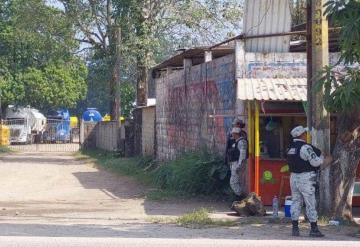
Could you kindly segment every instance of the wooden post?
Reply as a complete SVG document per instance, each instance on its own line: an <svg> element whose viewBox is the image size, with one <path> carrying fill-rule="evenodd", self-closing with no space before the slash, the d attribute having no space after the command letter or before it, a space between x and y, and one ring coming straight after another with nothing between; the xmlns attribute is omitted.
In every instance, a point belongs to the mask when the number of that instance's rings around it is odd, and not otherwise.
<svg viewBox="0 0 360 247"><path fill-rule="evenodd" d="M185 102L186 106L184 126L182 126L184 135L182 137L182 143L181 147L185 147L183 150L184 151L188 151L186 147L186 141L188 140L187 133L188 133L187 129L189 128L189 112L190 102L188 96L188 84L190 83L191 79L192 59L190 58L184 58L183 62L184 72L184 78L185 98Z"/></svg>
<svg viewBox="0 0 360 247"><path fill-rule="evenodd" d="M204 55L205 61L205 62L209 62L212 61L213 57L212 56L212 51L210 50L206 50Z"/></svg>
<svg viewBox="0 0 360 247"><path fill-rule="evenodd" d="M251 105L251 101L248 101L247 104L248 119L247 123L248 131L248 141L249 149L248 168L248 179L249 192L254 191L254 174L255 176L254 169L254 124L253 109Z"/></svg>
<svg viewBox="0 0 360 247"><path fill-rule="evenodd" d="M257 101L255 101L255 192L259 197L260 193L260 122L259 109L259 105Z"/></svg>
<svg viewBox="0 0 360 247"><path fill-rule="evenodd" d="M246 109L247 107L245 101L238 99L238 96L239 90L244 90L243 86L238 84L240 82L239 79L241 78L245 78L245 68L246 64L245 55L245 51L244 46L245 48L244 40L237 39L239 40L235 40L235 79L236 99L236 109L235 114L239 116L243 120L245 120L246 113Z"/></svg>
<svg viewBox="0 0 360 247"><path fill-rule="evenodd" d="M307 64L307 112L306 110L307 116L307 126L311 132L312 128L312 94L311 96L312 88L312 36L312 29L311 4L312 0L307 0L306 5L306 28L307 32L306 39ZM307 142L311 143L311 135L309 131L307 134Z"/></svg>
<svg viewBox="0 0 360 247"><path fill-rule="evenodd" d="M235 80L241 78L243 78L245 74L245 45L244 40L237 39L239 40L235 40Z"/></svg>
<svg viewBox="0 0 360 247"><path fill-rule="evenodd" d="M325 8L323 7L326 1L327 0L313 0L311 5L312 33L312 83L313 89L318 73L329 63L328 44L328 23L324 13ZM330 118L329 113L325 110L324 105L323 92L322 90L318 92L311 91L312 102L312 127L311 132L312 140L312 144L322 150L323 154L326 155L330 154ZM330 168L322 169L320 181L320 197L319 208L321 214L329 214L331 209L332 200L330 190Z"/></svg>

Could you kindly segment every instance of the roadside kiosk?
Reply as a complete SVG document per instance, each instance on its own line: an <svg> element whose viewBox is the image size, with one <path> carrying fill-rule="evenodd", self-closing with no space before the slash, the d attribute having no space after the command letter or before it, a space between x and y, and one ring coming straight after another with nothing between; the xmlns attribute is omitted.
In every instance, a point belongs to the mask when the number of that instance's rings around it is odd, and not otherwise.
<svg viewBox="0 0 360 247"><path fill-rule="evenodd" d="M286 159L286 150L289 144L292 140L290 133L291 129L297 125L307 126L306 108L307 92L307 83L306 78L275 78L255 79L252 78L248 79L241 79L238 85L238 97L247 116L248 122L249 158L248 174L250 189L260 195L265 205L271 205L274 196L278 196L282 205L285 201L285 197L291 195L289 181L290 176ZM357 182L354 187L354 193L353 206L360 206L360 168L357 169ZM331 117L330 129L331 135L331 150L333 147L337 136L336 129L336 117Z"/></svg>

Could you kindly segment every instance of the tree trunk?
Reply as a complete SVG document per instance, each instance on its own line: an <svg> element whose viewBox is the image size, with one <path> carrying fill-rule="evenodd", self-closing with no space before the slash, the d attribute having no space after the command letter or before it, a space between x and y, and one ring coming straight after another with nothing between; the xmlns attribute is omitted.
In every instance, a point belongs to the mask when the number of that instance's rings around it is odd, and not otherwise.
<svg viewBox="0 0 360 247"><path fill-rule="evenodd" d="M112 32L111 43L111 57L112 55L111 62L112 74L110 84L110 113L112 121L118 121L120 114L120 76L121 56L120 52L121 46L121 29L119 26L113 25L111 32Z"/></svg>
<svg viewBox="0 0 360 247"><path fill-rule="evenodd" d="M352 220L352 191L356 177L357 168L360 161L360 109L357 109L350 113L339 115L338 124L338 135L336 144L333 153L334 162L331 166L330 171L331 189L333 200L332 214L335 218L342 219Z"/></svg>
<svg viewBox="0 0 360 247"><path fill-rule="evenodd" d="M149 40L151 39L151 26L150 22L151 10L151 1L146 0L144 1L140 1L139 6L143 6L137 10L140 12L138 13L137 34L140 41L139 47L139 53L137 57L137 95L136 100L137 106L147 106L147 92L148 87L147 83L148 79L148 72L150 60L150 44Z"/></svg>
<svg viewBox="0 0 360 247"><path fill-rule="evenodd" d="M146 106L147 104L147 77L148 79L147 73L148 75L147 69L148 71L148 66L146 66L146 61L143 61L147 58L145 57L139 57L137 63L138 76L137 83L137 106ZM144 55L147 56L147 55L146 51Z"/></svg>

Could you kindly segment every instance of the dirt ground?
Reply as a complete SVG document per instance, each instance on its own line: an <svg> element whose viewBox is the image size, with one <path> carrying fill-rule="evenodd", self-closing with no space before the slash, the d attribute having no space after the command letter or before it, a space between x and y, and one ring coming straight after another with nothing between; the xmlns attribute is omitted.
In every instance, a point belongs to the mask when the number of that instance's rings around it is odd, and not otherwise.
<svg viewBox="0 0 360 247"><path fill-rule="evenodd" d="M266 224L267 220L261 219L241 219L230 214L229 205L223 202L213 202L197 200L175 200L162 202L150 201L145 196L146 189L131 178L112 174L106 171L97 169L94 165L85 160L77 160L72 153L61 153L20 152L0 156L0 232L4 235L43 235L46 231L47 236L86 236L90 234L95 236L158 237L183 236L189 238L195 237L235 239L292 239L289 235L290 229L289 224ZM188 229L171 224L165 224L153 223L169 218L173 218L202 207L213 209L212 217L240 221L239 225L231 227L222 227L199 229ZM356 227L349 227L321 226L326 236L326 240L333 240L356 241L360 239L350 236L360 230ZM302 227L305 235L309 231L305 223Z"/></svg>

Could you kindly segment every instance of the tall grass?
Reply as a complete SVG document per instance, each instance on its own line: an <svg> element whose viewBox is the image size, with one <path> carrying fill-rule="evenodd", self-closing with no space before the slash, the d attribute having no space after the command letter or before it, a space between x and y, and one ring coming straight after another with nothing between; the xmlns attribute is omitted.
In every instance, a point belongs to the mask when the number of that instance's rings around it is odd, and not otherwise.
<svg viewBox="0 0 360 247"><path fill-rule="evenodd" d="M186 153L180 156L178 159L161 164L154 172L154 181L157 186L164 189L183 192L191 194L201 194L208 195L222 192L226 188L228 183L226 179L228 168L223 164L222 159L205 151L200 152Z"/></svg>

